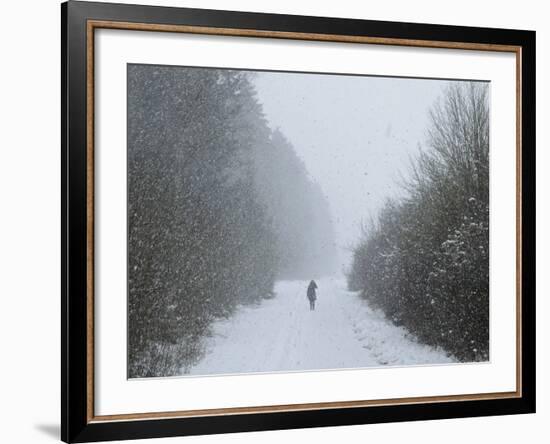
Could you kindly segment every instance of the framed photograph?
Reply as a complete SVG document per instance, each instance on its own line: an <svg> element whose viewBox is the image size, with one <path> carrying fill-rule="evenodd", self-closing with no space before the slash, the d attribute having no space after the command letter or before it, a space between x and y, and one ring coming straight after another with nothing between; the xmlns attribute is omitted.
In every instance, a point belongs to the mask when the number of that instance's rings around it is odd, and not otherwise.
<svg viewBox="0 0 550 444"><path fill-rule="evenodd" d="M62 5L62 435L66 443L524 413L535 412L535 32L527 31L68 1Z"/></svg>

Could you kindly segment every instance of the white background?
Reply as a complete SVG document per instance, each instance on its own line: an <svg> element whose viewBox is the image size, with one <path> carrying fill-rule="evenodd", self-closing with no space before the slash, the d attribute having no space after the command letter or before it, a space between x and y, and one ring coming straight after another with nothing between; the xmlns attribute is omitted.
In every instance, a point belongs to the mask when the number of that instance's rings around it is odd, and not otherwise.
<svg viewBox="0 0 550 444"><path fill-rule="evenodd" d="M2 64L0 71L1 154L0 165L0 294L2 301L0 312L0 370L1 440L10 443L32 443L53 442L57 439L59 418L59 324L60 230L59 77L59 2L51 0L36 1L3 4L1 36ZM507 443L530 438L530 442L544 442L548 436L547 426L550 419L549 384L542 375L549 373L549 349L543 338L548 337L548 302L543 298L549 291L548 260L544 254L550 240L541 227L549 224L550 208L542 190L550 188L550 176L542 173L549 168L549 152L542 149L549 142L549 134L543 123L550 119L549 89L542 79L549 79L550 31L548 24L550 16L537 1L507 2L462 0L458 5L435 1L354 2L346 0L321 2L280 0L267 2L241 1L151 1L147 3L213 8L448 24L533 29L537 30L537 83L538 261L538 411L536 415L329 428L172 439L155 442L208 443L221 442L302 442L312 440L319 442L385 442L462 443L467 440Z"/></svg>

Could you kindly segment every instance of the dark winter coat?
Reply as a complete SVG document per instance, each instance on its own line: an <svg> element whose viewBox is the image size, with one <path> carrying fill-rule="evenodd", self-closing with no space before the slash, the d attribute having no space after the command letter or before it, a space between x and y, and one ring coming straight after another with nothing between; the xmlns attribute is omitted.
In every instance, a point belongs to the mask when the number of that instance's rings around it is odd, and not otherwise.
<svg viewBox="0 0 550 444"><path fill-rule="evenodd" d="M307 289L307 296L309 300L315 300L316 298L316 291L314 291L318 288L316 283L312 280L309 285Z"/></svg>

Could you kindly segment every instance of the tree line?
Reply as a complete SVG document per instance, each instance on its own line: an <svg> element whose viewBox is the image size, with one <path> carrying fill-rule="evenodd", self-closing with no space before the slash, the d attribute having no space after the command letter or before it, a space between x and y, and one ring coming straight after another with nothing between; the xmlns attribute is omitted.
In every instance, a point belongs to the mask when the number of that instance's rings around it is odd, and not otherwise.
<svg viewBox="0 0 550 444"><path fill-rule="evenodd" d="M457 82L450 84L443 95L430 111L426 145L412 162L410 176L405 183L405 198L388 200L376 218L364 226L362 239L354 248L352 265L348 275L348 285L381 310L397 325L403 325L425 343L442 347L462 362L484 361L489 359L489 119L488 84L475 82Z"/></svg>
<svg viewBox="0 0 550 444"><path fill-rule="evenodd" d="M270 129L255 91L252 73L240 71L130 64L128 71L128 377L164 376L181 374L200 359L203 339L215 319L230 316L239 304L250 304L272 296L275 279L282 277L303 277L313 271L307 267L322 248L327 255L334 244L325 240L333 235L327 203L318 186L312 182L290 143L281 132ZM321 260L316 270L325 273L334 265L328 260Z"/></svg>

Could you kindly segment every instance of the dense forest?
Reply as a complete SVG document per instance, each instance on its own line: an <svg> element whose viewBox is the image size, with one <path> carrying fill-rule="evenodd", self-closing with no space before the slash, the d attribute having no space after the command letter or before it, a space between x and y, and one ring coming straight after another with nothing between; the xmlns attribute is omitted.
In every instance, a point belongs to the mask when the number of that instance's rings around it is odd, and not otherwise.
<svg viewBox="0 0 550 444"><path fill-rule="evenodd" d="M412 162L410 174L405 184L405 197L388 201L376 218L364 226L362 239L354 248L352 265L348 275L349 289L358 291L373 305L379 308L397 325L402 325L427 344L442 347L461 361L484 361L489 359L489 123L488 84L473 82L457 82L450 85L431 111L426 145Z"/></svg>
<svg viewBox="0 0 550 444"><path fill-rule="evenodd" d="M253 73L239 71L128 64L128 377L164 376L181 374L201 357L202 341L214 320L231 315L239 304L248 304L273 296L273 282L279 278L310 278L334 271L335 251L329 208L320 188L311 180L291 144L279 130L273 131L266 122L254 88Z"/></svg>
<svg viewBox="0 0 550 444"><path fill-rule="evenodd" d="M328 203L317 183L312 182L302 161L297 158L293 147L280 130L275 130L271 135L269 148L257 153L256 164L256 182L261 200L266 203L268 215L273 221L277 240L277 255L280 259L278 267L280 279L307 279L331 274L336 271L337 256L333 230Z"/></svg>

